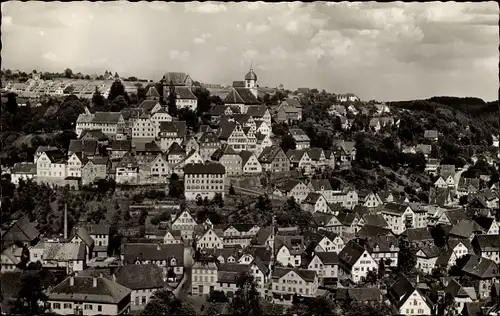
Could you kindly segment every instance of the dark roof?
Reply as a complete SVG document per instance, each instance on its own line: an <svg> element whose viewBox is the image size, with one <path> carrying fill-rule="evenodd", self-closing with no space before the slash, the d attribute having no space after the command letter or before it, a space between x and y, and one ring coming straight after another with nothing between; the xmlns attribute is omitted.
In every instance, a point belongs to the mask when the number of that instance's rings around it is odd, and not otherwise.
<svg viewBox="0 0 500 316"><path fill-rule="evenodd" d="M231 91L226 97L224 100L225 105L226 104L242 104L257 105L261 103L259 101L249 89L240 87L233 87Z"/></svg>
<svg viewBox="0 0 500 316"><path fill-rule="evenodd" d="M168 155L186 155L186 152L182 148L177 142L173 142L169 149L168 150Z"/></svg>
<svg viewBox="0 0 500 316"><path fill-rule="evenodd" d="M341 211L337 216L337 219L345 226L351 226L357 216L357 214L352 212Z"/></svg>
<svg viewBox="0 0 500 316"><path fill-rule="evenodd" d="M154 152L158 153L162 151L160 147L155 141L152 141L147 143L141 142L135 143L135 151L138 152ZM174 144L177 144L175 141Z"/></svg>
<svg viewBox="0 0 500 316"><path fill-rule="evenodd" d="M315 255L317 255L324 265L332 265L337 264L339 263L339 259L337 253L335 252L316 252Z"/></svg>
<svg viewBox="0 0 500 316"><path fill-rule="evenodd" d="M370 252L384 252L397 251L399 246L398 245L398 239L394 236L390 235L386 235L384 236L376 236L368 238L365 243L367 247ZM393 246L392 250L391 246Z"/></svg>
<svg viewBox="0 0 500 316"><path fill-rule="evenodd" d="M321 148L307 148L305 149L308 154L308 155L311 159L311 160L315 161L319 161L322 153L323 153L323 149Z"/></svg>
<svg viewBox="0 0 500 316"><path fill-rule="evenodd" d="M480 279L494 278L499 276L499 272L497 264L492 260L474 255L467 254L468 259L466 263L462 269L462 271L468 274L476 277Z"/></svg>
<svg viewBox="0 0 500 316"><path fill-rule="evenodd" d="M319 193L313 192L309 192L309 193L305 199L304 199L302 203L305 204L314 204L323 196Z"/></svg>
<svg viewBox="0 0 500 316"><path fill-rule="evenodd" d="M90 130L87 129L83 130L80 136L80 139L84 138L82 137L87 137L97 139L95 140L101 141L108 140L108 137L101 131L103 130L98 129Z"/></svg>
<svg viewBox="0 0 500 316"><path fill-rule="evenodd" d="M137 160L135 158L130 152L127 152L116 165L118 168L121 167L126 167L128 168L130 164L131 166L131 168L138 168Z"/></svg>
<svg viewBox="0 0 500 316"><path fill-rule="evenodd" d="M475 222L471 220L460 220L457 224L453 225L452 229L449 231L449 235L452 235L460 237L467 238L471 237L475 232L482 232L482 228Z"/></svg>
<svg viewBox="0 0 500 316"><path fill-rule="evenodd" d="M245 86L245 81L233 81L232 87L239 87L244 88Z"/></svg>
<svg viewBox="0 0 500 316"><path fill-rule="evenodd" d="M385 228L376 226L369 225L365 225L358 231L357 235L360 237L369 237L382 236L391 234L391 230L389 228Z"/></svg>
<svg viewBox="0 0 500 316"><path fill-rule="evenodd" d="M151 111L159 102L155 100L144 100L139 106L139 108L143 109L143 111L147 112L151 112Z"/></svg>
<svg viewBox="0 0 500 316"><path fill-rule="evenodd" d="M171 121L169 122L160 122L160 131L163 132L167 132L172 133L170 132L175 132L177 133L176 137L185 137L186 135L187 130L187 126L185 121Z"/></svg>
<svg viewBox="0 0 500 316"><path fill-rule="evenodd" d="M245 80L255 80L255 81L257 80L257 76L253 70L252 67L249 72L245 75Z"/></svg>
<svg viewBox="0 0 500 316"><path fill-rule="evenodd" d="M249 151L243 150L239 152L239 155L242 159L242 166L246 166L245 165L248 161L253 155L253 153Z"/></svg>
<svg viewBox="0 0 500 316"><path fill-rule="evenodd" d="M25 216L15 222L2 236L2 243L8 243L17 241L24 242L31 242L37 238L41 234L36 228L35 224L30 222L27 216Z"/></svg>
<svg viewBox="0 0 500 316"><path fill-rule="evenodd" d="M246 114L251 117L256 117L260 118L263 117L268 109L266 106L262 105L259 105L255 106L249 106Z"/></svg>
<svg viewBox="0 0 500 316"><path fill-rule="evenodd" d="M262 152L258 158L259 162L266 163L272 163L277 155L282 151L281 147L273 145L274 146L269 146L264 148Z"/></svg>
<svg viewBox="0 0 500 316"><path fill-rule="evenodd" d="M22 162L24 163L15 163L15 164L12 169L12 173L25 174L36 174L37 172L37 167L36 163L26 163Z"/></svg>
<svg viewBox="0 0 500 316"><path fill-rule="evenodd" d="M90 235L109 235L110 233L110 225L108 224L86 224L85 227L89 234Z"/></svg>
<svg viewBox="0 0 500 316"><path fill-rule="evenodd" d="M67 278L51 290L48 295L49 300L74 301L105 303L117 304L130 294L131 290L117 283L102 277L97 277L97 286L93 287L93 277L83 276L75 276ZM70 283L70 278L73 278L74 282L73 287Z"/></svg>
<svg viewBox="0 0 500 316"><path fill-rule="evenodd" d="M400 303L401 299L399 299L411 293L415 290L415 288L412 284L404 275L400 274L398 279L392 286L389 290L389 294L390 296L395 302Z"/></svg>
<svg viewBox="0 0 500 316"><path fill-rule="evenodd" d="M95 112L91 123L110 124L117 124L121 116L121 112Z"/></svg>
<svg viewBox="0 0 500 316"><path fill-rule="evenodd" d="M162 269L158 265L154 264L130 264L121 266L115 273L116 282L128 288L133 290L144 289L150 289L161 288L164 284L162 274Z"/></svg>
<svg viewBox="0 0 500 316"><path fill-rule="evenodd" d="M272 278L274 279L278 279L284 276L290 272L292 271L298 274L304 281L309 282L313 282L316 276L316 271L311 270L299 269L295 268L275 267L275 268L272 273Z"/></svg>
<svg viewBox="0 0 500 316"><path fill-rule="evenodd" d="M205 131L201 136L198 141L200 145L203 143L219 143L219 140L217 136L214 132L209 131Z"/></svg>
<svg viewBox="0 0 500 316"><path fill-rule="evenodd" d="M310 186L311 184L314 190L315 191L328 190L332 190L332 187L328 179L312 179L310 182Z"/></svg>
<svg viewBox="0 0 500 316"><path fill-rule="evenodd" d="M212 106L209 112L209 115L214 116L218 116L223 114L228 106L226 105L217 104Z"/></svg>
<svg viewBox="0 0 500 316"><path fill-rule="evenodd" d="M218 163L208 162L209 163L199 164L201 163L195 164L188 164L184 166L184 173L187 174L225 174L226 171L224 166Z"/></svg>
<svg viewBox="0 0 500 316"><path fill-rule="evenodd" d="M89 248L94 244L94 240L91 237L87 229L83 227L76 227L73 231L71 237L68 239L71 240L76 236L78 236Z"/></svg>
<svg viewBox="0 0 500 316"><path fill-rule="evenodd" d="M245 264L227 263L219 265L219 269L217 274L218 276L217 281L221 283L236 283L239 274L241 273L248 272L250 268L250 266Z"/></svg>
<svg viewBox="0 0 500 316"><path fill-rule="evenodd" d="M124 257L124 262L130 264L134 264L138 260L168 260L171 258L175 258L177 262L177 265L183 265L184 259L184 244L160 244L138 243L125 243L122 247L122 254ZM166 263L170 264L169 262Z"/></svg>
<svg viewBox="0 0 500 316"><path fill-rule="evenodd" d="M420 247L419 251L420 250L421 250L427 258L434 258L438 257L441 253L441 250L437 247L434 245L427 245ZM418 251L417 252L418 254Z"/></svg>
<svg viewBox="0 0 500 316"><path fill-rule="evenodd" d="M361 216L364 221L366 226L367 225L383 227L387 227L388 225L387 221L385 219L382 215L383 214L365 214Z"/></svg>
<svg viewBox="0 0 500 316"><path fill-rule="evenodd" d="M481 252L485 252L500 251L500 238L498 234L496 235L486 235L480 234L473 237L475 238L475 242L481 251Z"/></svg>
<svg viewBox="0 0 500 316"><path fill-rule="evenodd" d="M111 149L114 151L129 151L131 148L131 141L129 140L113 140L111 144Z"/></svg>
<svg viewBox="0 0 500 316"><path fill-rule="evenodd" d="M409 228L405 230L402 234L402 235L407 236L409 240L413 242L424 241L433 240L433 238L427 227L423 227L419 228Z"/></svg>
<svg viewBox="0 0 500 316"><path fill-rule="evenodd" d="M406 210L409 206L406 204L400 204L391 202L384 204L381 208L382 212L387 213L398 215L402 215Z"/></svg>
<svg viewBox="0 0 500 316"><path fill-rule="evenodd" d="M335 299L340 300L351 299L359 302L374 301L382 301L383 296L381 291L377 288L337 288Z"/></svg>
<svg viewBox="0 0 500 316"><path fill-rule="evenodd" d="M186 84L186 80L188 76L186 73L180 72L169 72L165 73L162 79L165 83L165 84L169 85L171 83L176 86L182 85L180 86L182 86Z"/></svg>
<svg viewBox="0 0 500 316"><path fill-rule="evenodd" d="M345 246L339 254L339 256L340 262L350 269L357 261L362 255L364 253L365 249L361 246L352 240L350 240Z"/></svg>
<svg viewBox="0 0 500 316"><path fill-rule="evenodd" d="M197 100L197 98L193 93L189 87L177 86L179 87L175 87L175 93L177 94L177 98L180 99L186 99L193 100Z"/></svg>

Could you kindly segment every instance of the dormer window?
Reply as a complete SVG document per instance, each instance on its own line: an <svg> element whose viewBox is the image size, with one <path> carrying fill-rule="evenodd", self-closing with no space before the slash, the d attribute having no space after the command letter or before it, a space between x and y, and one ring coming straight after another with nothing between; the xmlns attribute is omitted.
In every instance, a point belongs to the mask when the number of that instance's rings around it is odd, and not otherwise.
<svg viewBox="0 0 500 316"><path fill-rule="evenodd" d="M177 263L175 258L172 258L170 263L172 267L173 266L176 266L176 262Z"/></svg>

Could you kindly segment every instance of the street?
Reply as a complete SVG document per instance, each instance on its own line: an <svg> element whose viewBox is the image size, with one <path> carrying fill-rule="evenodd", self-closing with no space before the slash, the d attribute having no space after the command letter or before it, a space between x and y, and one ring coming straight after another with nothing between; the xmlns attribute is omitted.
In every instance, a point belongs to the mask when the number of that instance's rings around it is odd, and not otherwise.
<svg viewBox="0 0 500 316"><path fill-rule="evenodd" d="M191 290L191 280L193 260L193 251L190 243L185 244L184 251L184 276L179 285L173 292L176 297L181 298L186 296Z"/></svg>

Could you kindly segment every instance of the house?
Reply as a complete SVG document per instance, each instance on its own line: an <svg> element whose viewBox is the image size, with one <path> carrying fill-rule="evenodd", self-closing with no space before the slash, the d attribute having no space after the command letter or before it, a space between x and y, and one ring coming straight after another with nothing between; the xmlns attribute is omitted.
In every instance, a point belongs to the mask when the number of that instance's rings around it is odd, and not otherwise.
<svg viewBox="0 0 500 316"><path fill-rule="evenodd" d="M194 231L197 223L190 213L186 210L181 212L176 216L172 214L173 218L171 228L173 230L177 230L181 231L182 238L188 240L192 240Z"/></svg>
<svg viewBox="0 0 500 316"><path fill-rule="evenodd" d="M132 128L132 140L134 143L141 142L147 143L148 142L154 141L157 135L157 132L155 123L151 121L150 116L147 114L143 113L135 122Z"/></svg>
<svg viewBox="0 0 500 316"><path fill-rule="evenodd" d="M287 123L291 124L298 121L302 121L302 107L299 101L291 98L289 98L282 101L276 109L274 116L274 120L279 123Z"/></svg>
<svg viewBox="0 0 500 316"><path fill-rule="evenodd" d="M290 160L290 164L292 168L301 170L306 174L311 174L312 172L312 161L308 154L306 150L289 149L286 154L289 160Z"/></svg>
<svg viewBox="0 0 500 316"><path fill-rule="evenodd" d="M435 245L422 245L416 254L417 259L417 263L416 268L423 272L427 274L431 274L433 270L436 266L436 262L441 252Z"/></svg>
<svg viewBox="0 0 500 316"><path fill-rule="evenodd" d="M107 257L108 248L109 244L110 228L110 224L90 224L84 226L88 233L90 237L94 240L93 255L92 257Z"/></svg>
<svg viewBox="0 0 500 316"><path fill-rule="evenodd" d="M323 195L323 196L327 201L328 203L332 203L333 198L333 194L334 192L330 183L328 179L313 179L309 182L308 186L311 190L313 192L319 193Z"/></svg>
<svg viewBox="0 0 500 316"><path fill-rule="evenodd" d="M310 192L310 190L304 183L299 180L297 180L289 179L284 185L282 189L286 194L287 198L293 197L297 203L302 203L307 196Z"/></svg>
<svg viewBox="0 0 500 316"><path fill-rule="evenodd" d="M310 147L310 139L307 135L302 129L298 128L291 128L290 130L289 128L289 133L292 137L294 140L296 145L296 149L301 150L301 149L305 149Z"/></svg>
<svg viewBox="0 0 500 316"><path fill-rule="evenodd" d="M11 182L16 185L20 184L19 183L19 180L28 181L26 180L31 179L35 180L37 175L37 165L38 164L34 163L20 162L22 163L15 163L12 169L11 174Z"/></svg>
<svg viewBox="0 0 500 316"><path fill-rule="evenodd" d="M66 161L62 152L57 150L42 152L39 157L36 161L37 168L37 182L44 183L48 182L51 183L63 183L66 176Z"/></svg>
<svg viewBox="0 0 500 316"><path fill-rule="evenodd" d="M7 272L10 273L15 272L21 262L21 254L23 250L23 249L14 245L12 245L12 246L8 248L3 250L0 257L1 261L1 272L2 274Z"/></svg>
<svg viewBox="0 0 500 316"><path fill-rule="evenodd" d="M211 248L215 248L222 249L224 246L224 242L223 238L214 231L214 229L208 228L201 234L197 237L196 241L196 245L197 249Z"/></svg>
<svg viewBox="0 0 500 316"><path fill-rule="evenodd" d="M239 155L241 158L242 173L246 175L250 175L261 174L262 172L262 167L260 163L257 158L252 152L243 150L244 151L240 151Z"/></svg>
<svg viewBox="0 0 500 316"><path fill-rule="evenodd" d="M329 232L325 230L318 230L317 236L319 237L316 246L314 249L314 253L321 252L331 252L340 253L344 247L346 243L344 239L340 235ZM303 233L306 234L307 232Z"/></svg>
<svg viewBox="0 0 500 316"><path fill-rule="evenodd" d="M428 159L426 163L425 170L425 172L429 173L433 175L437 174L437 170L438 170L440 166L440 162L439 159Z"/></svg>
<svg viewBox="0 0 500 316"><path fill-rule="evenodd" d="M87 229L83 227L75 227L72 231L71 235L68 239L70 243L82 244L86 245L85 246L86 261L89 261L92 257L94 246L94 241L90 235Z"/></svg>
<svg viewBox="0 0 500 316"><path fill-rule="evenodd" d="M124 265L133 264L155 264L162 269L162 274L163 280L172 279L180 280L182 278L184 271L184 244L165 244L143 243L123 243L121 250L121 260Z"/></svg>
<svg viewBox="0 0 500 316"><path fill-rule="evenodd" d="M348 278L355 283L362 281L367 275L368 271L378 272L378 264L364 248L352 240L346 244L346 245L342 251L338 254L339 260L339 278L343 279Z"/></svg>
<svg viewBox="0 0 500 316"><path fill-rule="evenodd" d="M163 239L163 243L166 244L183 244L182 230L175 230L171 229L166 231L164 236Z"/></svg>
<svg viewBox="0 0 500 316"><path fill-rule="evenodd" d="M203 198L213 199L216 193L220 193L224 199L224 197L226 174L225 168L222 164L209 162L204 164L188 164L184 166L184 180L185 196L186 200L196 200L198 197Z"/></svg>
<svg viewBox="0 0 500 316"><path fill-rule="evenodd" d="M253 277L256 283L256 287L259 292L260 292L260 296L263 298L266 296L267 290L268 279L269 271L268 267L264 261L259 257L255 257L255 258L250 265L250 270Z"/></svg>
<svg viewBox="0 0 500 316"><path fill-rule="evenodd" d="M245 249L251 242L257 234L260 228L258 225L250 223L246 223L244 224L233 224L225 227L220 225L218 228L223 230L222 236L223 234L224 245L229 246L233 246L238 245Z"/></svg>
<svg viewBox="0 0 500 316"><path fill-rule="evenodd" d="M439 177L433 185L437 188L455 188L455 170L454 166L452 166L453 168L446 167L449 165L442 165L441 164L440 169Z"/></svg>
<svg viewBox="0 0 500 316"><path fill-rule="evenodd" d="M173 91L176 95L176 105L177 109L181 109L186 108L192 111L196 112L197 108L198 99L197 98L193 93L190 87L178 86L176 86ZM171 91L167 91L166 93L166 97L167 99L170 92Z"/></svg>
<svg viewBox="0 0 500 316"><path fill-rule="evenodd" d="M256 128L255 133L264 135L271 136L272 132L272 128L270 124L269 126L265 121L259 120L256 121Z"/></svg>
<svg viewBox="0 0 500 316"><path fill-rule="evenodd" d="M219 147L220 146L220 142L216 134L212 132L204 132L201 136L198 141L199 145L199 151L201 156L204 161L207 161L211 159L211 157L214 153Z"/></svg>
<svg viewBox="0 0 500 316"><path fill-rule="evenodd" d="M463 315L461 312L465 310L467 303L477 302L477 296L474 287L464 287L454 278L449 278L448 284L444 291L446 296L447 295L453 299L456 313ZM468 315L473 315L471 314L465 314Z"/></svg>
<svg viewBox="0 0 500 316"><path fill-rule="evenodd" d="M391 301L396 308L399 314L404 315L432 315L432 311L434 307L428 298L423 294L421 290L416 287L405 277L401 275L394 285L389 289L388 293Z"/></svg>
<svg viewBox="0 0 500 316"><path fill-rule="evenodd" d="M337 280L338 276L339 259L337 252L315 252L313 257L307 266L308 270L315 271L320 279L320 283L332 283Z"/></svg>
<svg viewBox="0 0 500 316"><path fill-rule="evenodd" d="M404 232L408 227L415 227L413 228L426 227L427 225L427 215L425 211L419 210L414 210L408 205L404 204L390 203L386 203L380 207L380 212L384 217L392 231L396 234L400 234Z"/></svg>
<svg viewBox="0 0 500 316"><path fill-rule="evenodd" d="M276 255L276 261L281 263L283 266L287 266L298 267L301 265L302 255L305 249L304 240L303 236L275 236L275 244L274 248Z"/></svg>
<svg viewBox="0 0 500 316"><path fill-rule="evenodd" d="M154 264L131 264L129 265L125 265L119 266L117 270L113 273L112 278L113 281L131 290L131 310L143 309L149 302L156 291L163 289L164 283L162 276L162 269L158 266Z"/></svg>
<svg viewBox="0 0 500 316"><path fill-rule="evenodd" d="M82 166L86 161L86 160L82 155L81 153L73 153L68 159L66 166L66 175L69 177L81 178L81 172Z"/></svg>
<svg viewBox="0 0 500 316"><path fill-rule="evenodd" d="M254 105L248 107L246 114L252 118L253 120L257 120L265 122L269 128L271 125L271 115L268 108L266 106L262 105Z"/></svg>
<svg viewBox="0 0 500 316"><path fill-rule="evenodd" d="M159 101L160 97L160 95L154 86L151 86L148 90L146 94L146 99L148 100L152 100Z"/></svg>
<svg viewBox="0 0 500 316"><path fill-rule="evenodd" d="M376 114L378 115L387 114L391 112L389 106L385 103L377 103L372 106L374 106L376 110Z"/></svg>
<svg viewBox="0 0 500 316"><path fill-rule="evenodd" d="M237 153L234 150L230 145L224 144L218 149L214 152L212 156L213 160L217 161L225 167L227 176L239 176L243 173L242 162L242 157Z"/></svg>
<svg viewBox="0 0 500 316"><path fill-rule="evenodd" d="M111 169L111 160L107 157L95 157L87 161L83 166L81 170L81 179L83 185L87 185L96 182L101 179L107 179L109 173Z"/></svg>
<svg viewBox="0 0 500 316"><path fill-rule="evenodd" d="M127 152L116 165L116 170L115 179L116 183L137 184L138 180L139 166L134 156L129 152Z"/></svg>
<svg viewBox="0 0 500 316"><path fill-rule="evenodd" d="M87 262L86 245L82 243L45 242L41 241L33 247L33 250L30 249L30 256L34 257L32 261L36 262L38 261L42 263L42 267L49 269L61 270L68 274L79 271L83 271L86 267Z"/></svg>
<svg viewBox="0 0 500 316"><path fill-rule="evenodd" d="M425 130L424 134L424 138L430 140L434 142L436 142L438 141L438 137L439 135L437 130Z"/></svg>
<svg viewBox="0 0 500 316"><path fill-rule="evenodd" d="M131 141L127 140L113 140L110 147L111 154L109 155L112 161L113 160L119 160L124 157L125 154L131 151L132 146Z"/></svg>
<svg viewBox="0 0 500 316"><path fill-rule="evenodd" d="M249 266L245 264L226 263L218 265L217 278L217 282L215 288L216 291L223 291L228 298L232 299L232 298L238 289L237 284L237 279L240 273L249 272Z"/></svg>
<svg viewBox="0 0 500 316"><path fill-rule="evenodd" d="M427 144L418 144L416 147L416 153L422 153L426 159L428 159L430 155L432 150L432 146Z"/></svg>
<svg viewBox="0 0 500 316"><path fill-rule="evenodd" d="M337 94L337 101L342 103L349 102L355 102L361 100L357 96L351 93L347 93L345 94Z"/></svg>
<svg viewBox="0 0 500 316"><path fill-rule="evenodd" d="M82 157L87 158L91 158L98 154L99 152L99 144L97 140L95 139L86 139L74 140L75 139L71 140L70 141L68 148L68 157L72 156L74 153L81 154Z"/></svg>
<svg viewBox="0 0 500 316"><path fill-rule="evenodd" d="M499 226L495 219L490 217L477 217L476 216L475 221L484 231L487 235L498 235L499 233Z"/></svg>
<svg viewBox="0 0 500 316"><path fill-rule="evenodd" d="M258 159L264 171L275 173L284 172L290 172L290 162L287 156L283 151L281 147L273 145L274 146L266 147L264 148Z"/></svg>
<svg viewBox="0 0 500 316"><path fill-rule="evenodd" d="M229 144L236 152L243 150L252 150L248 147L249 145L249 140L243 126L239 122L226 120L222 120L216 133L221 143ZM247 131L252 131L249 127ZM256 138L255 140L255 147L256 145Z"/></svg>
<svg viewBox="0 0 500 316"><path fill-rule="evenodd" d="M75 314L76 315L93 315L97 314L114 315L126 314L130 312L131 298L131 294L132 290L108 279L103 277L70 276L64 280L53 288L47 294L47 305L50 312L61 315Z"/></svg>
<svg viewBox="0 0 500 316"><path fill-rule="evenodd" d="M385 266L397 267L398 260L399 244L398 239L394 236L388 235L383 236L377 236L366 239L365 243L365 247L368 251L372 258L380 265L380 260L384 260Z"/></svg>
<svg viewBox="0 0 500 316"><path fill-rule="evenodd" d="M198 142L196 138L192 136L188 137L187 137L183 143L181 143L181 147L188 153L192 151L199 153L200 149L199 143Z"/></svg>
<svg viewBox="0 0 500 316"><path fill-rule="evenodd" d="M166 152L170 147L174 143L181 144L186 139L187 133L187 126L185 121L174 121L170 122L160 122L160 130L159 134L160 138L160 146L162 151Z"/></svg>
<svg viewBox="0 0 500 316"><path fill-rule="evenodd" d="M462 196L477 193L480 189L480 180L475 178L468 178L460 177L456 193L459 198Z"/></svg>
<svg viewBox="0 0 500 316"><path fill-rule="evenodd" d="M191 289L192 295L207 295L214 291L217 285L218 277L218 267L216 263L204 260L202 261L195 261L192 267Z"/></svg>
<svg viewBox="0 0 500 316"><path fill-rule="evenodd" d="M447 207L452 205L453 203L453 188L447 187L446 188L442 187L431 187L429 191L429 203L430 205L434 205L442 207Z"/></svg>
<svg viewBox="0 0 500 316"><path fill-rule="evenodd" d="M322 229L329 232L342 232L343 225L339 220L334 214L319 212L314 212L312 218L311 222L312 221L311 225L319 230Z"/></svg>
<svg viewBox="0 0 500 316"><path fill-rule="evenodd" d="M374 208L379 207L382 203L382 202L379 196L375 193L371 191L367 190L362 190L358 192L358 203L362 205L370 208Z"/></svg>
<svg viewBox="0 0 500 316"><path fill-rule="evenodd" d="M155 179L154 182L158 183L161 182L166 182L171 173L171 165L169 164L167 155L163 154L158 154L155 159L150 163L151 167L150 171L151 177Z"/></svg>
<svg viewBox="0 0 500 316"><path fill-rule="evenodd" d="M309 192L309 193L305 199L303 200L301 204L301 208L305 211L312 213L318 212L329 213L331 212L330 207L329 209L328 203L322 194L314 192Z"/></svg>
<svg viewBox="0 0 500 316"><path fill-rule="evenodd" d="M31 246L36 244L39 240L40 232L36 228L35 224L29 221L28 215L17 220L5 231L2 230L1 243L2 241L2 250L16 243L20 243L26 246Z"/></svg>
<svg viewBox="0 0 500 316"><path fill-rule="evenodd" d="M466 255L465 262L466 262L461 269L466 275L472 278L475 288L479 295L479 299L484 299L490 296L491 288L494 283L498 282L499 277L499 273L498 266L495 262L489 259L470 254Z"/></svg>
<svg viewBox="0 0 500 316"><path fill-rule="evenodd" d="M125 121L123 117L120 112L96 112L93 114L80 114L77 119L76 124L76 133L78 138L85 129L97 129L102 131L109 138L116 138L120 134L124 134L125 125Z"/></svg>
<svg viewBox="0 0 500 316"><path fill-rule="evenodd" d="M428 228L426 227L422 227L418 228L407 228L401 235L407 237L409 242L415 246L416 247L421 247L426 245L429 246L434 244L434 240Z"/></svg>
<svg viewBox="0 0 500 316"><path fill-rule="evenodd" d="M448 237L452 239L469 239L469 241L472 241L475 235L484 233L482 228L475 221L469 220L461 220L451 228L448 233Z"/></svg>
<svg viewBox="0 0 500 316"><path fill-rule="evenodd" d="M295 294L305 297L315 297L317 291L319 286L319 280L316 271L302 269L292 268L276 267L272 272L271 278L272 282L271 288L273 301L274 304L290 305Z"/></svg>
<svg viewBox="0 0 500 316"><path fill-rule="evenodd" d="M174 142L169 148L167 151L167 160L169 164L174 165L180 162L181 161L186 157L186 153L178 143Z"/></svg>
<svg viewBox="0 0 500 316"><path fill-rule="evenodd" d="M472 239L472 244L477 255L491 260L497 264L500 264L500 239L497 233L496 235L477 235Z"/></svg>

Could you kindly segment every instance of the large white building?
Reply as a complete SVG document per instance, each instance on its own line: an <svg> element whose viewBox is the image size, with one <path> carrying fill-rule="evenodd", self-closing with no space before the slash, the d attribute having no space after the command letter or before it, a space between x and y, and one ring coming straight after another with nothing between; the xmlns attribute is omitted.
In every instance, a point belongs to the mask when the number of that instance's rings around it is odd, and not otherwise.
<svg viewBox="0 0 500 316"><path fill-rule="evenodd" d="M213 199L216 193L220 193L224 198L224 188L226 177L226 172L224 166L218 163L211 163L210 162L203 164L187 164L184 168L184 192L186 200L195 200L199 197L203 199L206 197L209 199Z"/></svg>
<svg viewBox="0 0 500 316"><path fill-rule="evenodd" d="M78 137L82 134L83 130L100 130L107 136L112 138L116 138L117 134L123 134L125 129L125 120L120 112L96 112L92 114L88 111L87 113L79 115L76 124L76 133Z"/></svg>

